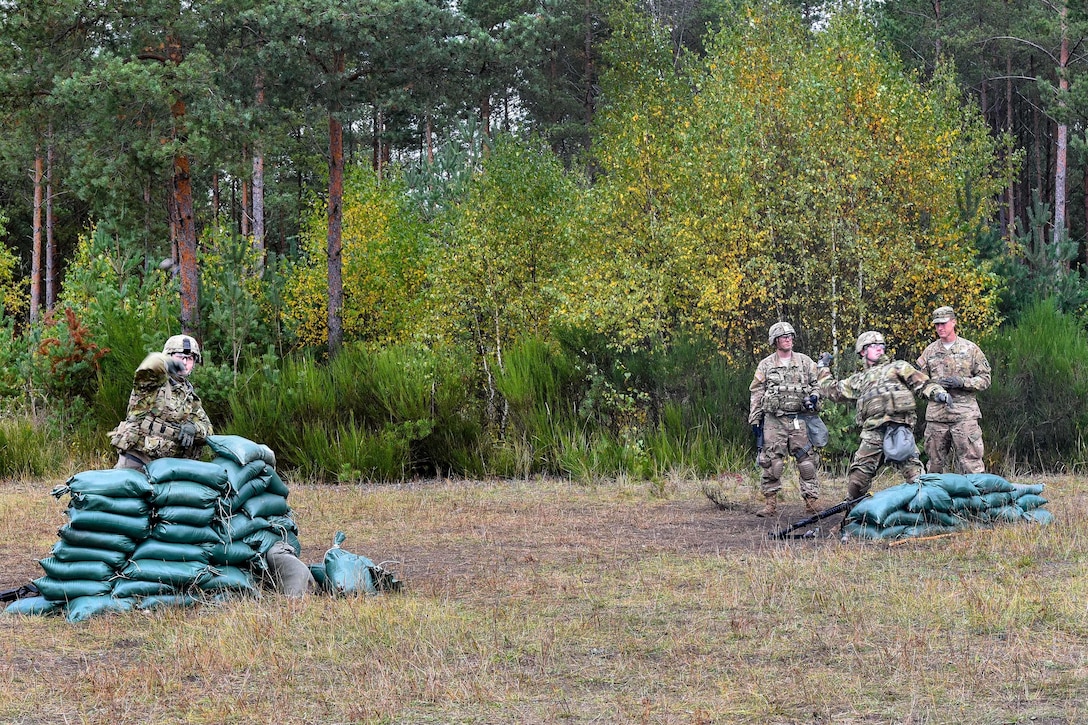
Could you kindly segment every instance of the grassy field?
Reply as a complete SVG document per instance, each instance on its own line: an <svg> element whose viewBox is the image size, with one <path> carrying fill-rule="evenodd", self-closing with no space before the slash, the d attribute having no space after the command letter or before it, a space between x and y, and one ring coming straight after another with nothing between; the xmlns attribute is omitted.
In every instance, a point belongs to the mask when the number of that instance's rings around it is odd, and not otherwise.
<svg viewBox="0 0 1088 725"><path fill-rule="evenodd" d="M319 561L337 529L348 532L345 548L393 565L406 584L404 593L361 599L310 598L295 602L274 596L191 609L113 616L73 625L60 618L0 617L0 721L7 723L938 723L1088 723L1088 500L1083 479L1046 478L1053 526L1015 525L897 546L819 540L778 543L765 537L769 524L744 511L752 495L740 477L723 481L738 508L720 511L703 494L698 481L675 479L662 486L619 480L588 486L561 481L439 481L377 487L293 486L292 500L308 562ZM0 482L0 524L5 588L41 574L35 560L48 554L65 507L47 494L54 482ZM843 482L831 481L827 500L841 499ZM796 489L785 514L801 517Z"/></svg>

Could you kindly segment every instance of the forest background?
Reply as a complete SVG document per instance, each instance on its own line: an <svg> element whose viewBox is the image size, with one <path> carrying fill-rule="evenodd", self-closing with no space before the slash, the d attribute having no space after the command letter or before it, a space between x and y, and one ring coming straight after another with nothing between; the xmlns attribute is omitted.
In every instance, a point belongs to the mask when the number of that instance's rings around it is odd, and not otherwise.
<svg viewBox="0 0 1088 725"><path fill-rule="evenodd" d="M330 481L389 480L433 474L660 478L672 470L702 476L752 467L747 387L773 321L790 321L803 352L833 351L838 375L854 371L853 339L864 329L884 330L894 355L913 361L933 336L929 313L945 303L957 308L960 333L982 344L994 368L994 386L980 397L991 471L1079 471L1088 455L1088 283L1088 76L1084 43L1088 26L1082 5L1037 0L853 3L579 0L295 0L291 2L6 0L0 23L0 475L37 475L113 465L106 432L123 418L133 371L143 356L183 329L205 347L194 380L217 429L267 443L299 475ZM850 408L828 404L825 466L843 468L856 442Z"/></svg>

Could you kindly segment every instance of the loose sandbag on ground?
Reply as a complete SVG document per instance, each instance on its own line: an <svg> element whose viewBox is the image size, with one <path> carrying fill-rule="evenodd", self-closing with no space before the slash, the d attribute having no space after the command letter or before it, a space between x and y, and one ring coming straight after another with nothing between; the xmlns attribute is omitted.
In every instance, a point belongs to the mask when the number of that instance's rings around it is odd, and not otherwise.
<svg viewBox="0 0 1088 725"><path fill-rule="evenodd" d="M367 557L349 552L340 547L346 537L343 531L337 531L334 537L334 545L326 553L324 559L327 586L330 591L339 594L377 594L374 571L376 564Z"/></svg>

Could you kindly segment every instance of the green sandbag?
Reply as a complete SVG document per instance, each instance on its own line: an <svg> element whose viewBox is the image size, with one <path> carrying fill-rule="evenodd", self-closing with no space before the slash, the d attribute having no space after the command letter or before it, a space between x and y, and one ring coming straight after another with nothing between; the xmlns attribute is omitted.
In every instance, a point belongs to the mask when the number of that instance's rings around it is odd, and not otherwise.
<svg viewBox="0 0 1088 725"><path fill-rule="evenodd" d="M227 471L221 466L197 460L177 458L164 458L151 461L146 467L146 474L152 485L170 482L196 482L222 492L228 491Z"/></svg>
<svg viewBox="0 0 1088 725"><path fill-rule="evenodd" d="M144 611L167 607L191 607L201 602L201 599L187 594L169 594L167 595L159 595L144 597L137 605L137 609Z"/></svg>
<svg viewBox="0 0 1088 725"><path fill-rule="evenodd" d="M916 526L925 523L925 518L923 512L915 512L904 510L895 510L885 517L883 524L885 527L892 526Z"/></svg>
<svg viewBox="0 0 1088 725"><path fill-rule="evenodd" d="M285 537L276 533L269 529L262 529L251 534L244 539L244 542L252 547L262 556L276 543L285 540Z"/></svg>
<svg viewBox="0 0 1088 725"><path fill-rule="evenodd" d="M1029 521L1043 525L1046 525L1052 523L1054 518L1052 513L1046 509L1036 508L1026 511L1025 510L1024 518Z"/></svg>
<svg viewBox="0 0 1088 725"><path fill-rule="evenodd" d="M270 522L263 518L252 518L243 512L234 515L219 524L217 528L222 534L222 538L224 542L237 541L242 541L255 532L270 528Z"/></svg>
<svg viewBox="0 0 1088 725"><path fill-rule="evenodd" d="M92 562L103 562L115 569L121 567L128 558L128 553L102 548L90 548L73 546L62 539L56 542L51 550L51 555L58 560L69 562L85 561Z"/></svg>
<svg viewBox="0 0 1088 725"><path fill-rule="evenodd" d="M67 620L72 623L81 622L98 615L109 613L121 613L131 611L134 603L131 599L106 596L86 596L70 601L67 608Z"/></svg>
<svg viewBox="0 0 1088 725"><path fill-rule="evenodd" d="M268 485L266 491L268 493L278 495L287 498L290 492L288 487L274 470L270 470L268 478Z"/></svg>
<svg viewBox="0 0 1088 725"><path fill-rule="evenodd" d="M91 511L98 511L127 516L146 516L150 510L150 505L146 498L128 497L119 498L95 494L73 493L70 499L70 505L74 508Z"/></svg>
<svg viewBox="0 0 1088 725"><path fill-rule="evenodd" d="M275 456L271 449L262 444L255 443L240 436L232 435L213 435L206 438L206 443L216 455L228 458L243 466L257 460L262 460L270 466L275 468Z"/></svg>
<svg viewBox="0 0 1088 725"><path fill-rule="evenodd" d="M121 598L160 596L168 596L178 594L177 588L169 584L155 581L121 579L115 581L112 592L113 596Z"/></svg>
<svg viewBox="0 0 1088 725"><path fill-rule="evenodd" d="M995 474L987 473L966 474L966 476L978 489L981 494L987 494L997 492L1010 492L1014 490L1014 486L1004 478Z"/></svg>
<svg viewBox="0 0 1088 725"><path fill-rule="evenodd" d="M921 512L935 511L946 512L951 511L953 507L952 498L944 488L932 485L923 484L918 486L917 493L907 505L908 511Z"/></svg>
<svg viewBox="0 0 1088 725"><path fill-rule="evenodd" d="M203 546L191 544L166 542L155 539L148 539L140 544L130 557L135 560L144 559L155 559L165 561L186 561L206 563L210 560L210 549Z"/></svg>
<svg viewBox="0 0 1088 725"><path fill-rule="evenodd" d="M130 553L136 548L136 542L130 537L121 534L75 529L70 525L66 525L57 531L62 540L74 547L89 548L99 548L126 553Z"/></svg>
<svg viewBox="0 0 1088 725"><path fill-rule="evenodd" d="M952 528L958 528L963 526L967 523L965 518L952 513L933 510L934 511L923 512L924 522L930 524L935 524Z"/></svg>
<svg viewBox="0 0 1088 725"><path fill-rule="evenodd" d="M1024 520L1025 516L1025 511L1015 504L1011 504L987 511L986 513L988 520L996 522L1013 523Z"/></svg>
<svg viewBox="0 0 1088 725"><path fill-rule="evenodd" d="M246 482L230 499L230 511L234 513L241 511L244 505L253 498L264 493L269 483L269 478L266 476L257 476Z"/></svg>
<svg viewBox="0 0 1088 725"><path fill-rule="evenodd" d="M326 592L328 591L328 578L324 563L319 564L313 564L309 565L309 568L319 591Z"/></svg>
<svg viewBox="0 0 1088 725"><path fill-rule="evenodd" d="M36 596L18 599L10 603L4 610L5 614L16 615L34 616L50 614L55 611L61 606L59 602L50 600L43 596L40 595Z"/></svg>
<svg viewBox="0 0 1088 725"><path fill-rule="evenodd" d="M222 467L227 475L229 490L236 493L241 490L244 485L255 478L264 477L267 470L271 470L263 460L258 460L242 466L230 458L218 457L213 460L213 464Z"/></svg>
<svg viewBox="0 0 1088 725"><path fill-rule="evenodd" d="M903 483L875 493L853 507L848 516L848 520L869 523L882 524L885 518L894 511L904 509L917 493L920 486L910 483Z"/></svg>
<svg viewBox="0 0 1088 725"><path fill-rule="evenodd" d="M1013 484L1014 490L1014 495L1018 498L1024 495L1030 494L1037 495L1041 495L1045 489L1045 484Z"/></svg>
<svg viewBox="0 0 1088 725"><path fill-rule="evenodd" d="M920 538L945 534L954 532L966 527L955 527L944 526L937 524L925 524L920 526L908 527L900 534L899 538Z"/></svg>
<svg viewBox="0 0 1088 725"><path fill-rule="evenodd" d="M333 547L326 551L324 562L329 590L339 594L377 594L377 589L374 576L375 563L367 557L349 552L340 547L347 536L341 530L335 534Z"/></svg>
<svg viewBox="0 0 1088 725"><path fill-rule="evenodd" d="M289 515L269 516L268 521L270 527L278 532L290 532L297 535L299 532L298 526Z"/></svg>
<svg viewBox="0 0 1088 725"><path fill-rule="evenodd" d="M111 578L116 572L116 568L99 561L61 561L51 556L38 561L48 577L59 580L98 580L105 581Z"/></svg>
<svg viewBox="0 0 1088 725"><path fill-rule="evenodd" d="M1048 500L1040 496L1033 494L1025 494L1015 499L1015 504L1025 511L1027 511L1038 508L1047 504Z"/></svg>
<svg viewBox="0 0 1088 725"><path fill-rule="evenodd" d="M120 572L124 578L140 581L160 582L178 587L183 587L198 583L211 576L208 565L202 562L168 561L149 559L131 559Z"/></svg>
<svg viewBox="0 0 1088 725"><path fill-rule="evenodd" d="M250 546L240 541L233 541L228 543L213 545L209 551L209 562L215 565L230 565L235 566L249 563L253 558L257 556L257 552Z"/></svg>
<svg viewBox="0 0 1088 725"><path fill-rule="evenodd" d="M69 508L67 514L70 520L70 526L75 529L108 533L121 534L135 540L146 538L150 532L150 521L148 516L125 516L99 511L92 511Z"/></svg>
<svg viewBox="0 0 1088 725"><path fill-rule="evenodd" d="M842 528L843 534L855 539L866 540L878 540L883 538L881 526L860 523L856 521L852 521L845 524ZM332 584L330 581L327 586L331 588Z"/></svg>
<svg viewBox="0 0 1088 725"><path fill-rule="evenodd" d="M965 475L950 473L934 474L923 474L914 479L915 483L939 486L950 494L953 498L975 496L979 495L978 488Z"/></svg>
<svg viewBox="0 0 1088 725"><path fill-rule="evenodd" d="M153 506L160 508L168 506L188 506L196 508L212 508L221 497L221 492L199 483L191 482L171 482L171 483L154 484L150 499Z"/></svg>
<svg viewBox="0 0 1088 725"><path fill-rule="evenodd" d="M985 501L980 495L969 496L971 497L955 498L952 499L953 505L953 512L956 512L971 515L988 507Z"/></svg>
<svg viewBox="0 0 1088 725"><path fill-rule="evenodd" d="M166 523L158 523L152 529L151 536L160 541L172 543L194 544L198 545L222 543L222 536L213 527L195 527L182 524Z"/></svg>
<svg viewBox="0 0 1088 725"><path fill-rule="evenodd" d="M993 492L982 495L982 498L985 504L985 509L997 509L1010 504L1015 500L1012 492Z"/></svg>
<svg viewBox="0 0 1088 725"><path fill-rule="evenodd" d="M286 498L273 494L266 493L254 497L250 499L243 504L242 508L247 514L253 518L267 518L271 516L280 516L286 514L290 511Z"/></svg>
<svg viewBox="0 0 1088 725"><path fill-rule="evenodd" d="M211 592L230 590L240 591L255 594L260 593L251 574L246 570L233 566L222 566L215 569L217 573L200 583L199 587L202 591Z"/></svg>
<svg viewBox="0 0 1088 725"><path fill-rule="evenodd" d="M100 580L61 580L46 576L33 580L41 595L52 601L70 601L83 596L94 596L106 594L111 590L111 585L108 581Z"/></svg>
<svg viewBox="0 0 1088 725"><path fill-rule="evenodd" d="M55 487L51 493L58 498L66 494L94 494L118 498L133 497L147 497L150 493L150 484L146 476L140 471L132 469L108 469L87 471L77 474L69 479L64 485Z"/></svg>
<svg viewBox="0 0 1088 725"><path fill-rule="evenodd" d="M172 506L159 507L155 512L155 518L160 521L200 527L209 526L216 517L216 510L212 508L199 508L188 506Z"/></svg>

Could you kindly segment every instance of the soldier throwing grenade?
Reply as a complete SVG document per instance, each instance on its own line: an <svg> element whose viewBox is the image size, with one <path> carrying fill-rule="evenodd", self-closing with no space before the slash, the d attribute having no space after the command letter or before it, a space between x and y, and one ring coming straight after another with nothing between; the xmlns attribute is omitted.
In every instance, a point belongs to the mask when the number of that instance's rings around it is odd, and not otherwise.
<svg viewBox="0 0 1088 725"><path fill-rule="evenodd" d="M763 470L761 474L761 489L766 505L755 514L761 517L774 517L786 455L793 455L796 460L806 511L814 513L823 509L819 498L820 485L817 476L817 458L803 414L814 414L818 406L817 371L814 361L807 356L793 351L794 329L788 322L777 322L769 329L768 342L776 351L759 362L751 386L749 422L756 437L759 464Z"/></svg>
<svg viewBox="0 0 1088 725"><path fill-rule="evenodd" d="M109 433L111 443L120 456L115 468L141 469L152 460L160 458L192 457L200 443L213 432L212 425L188 377L201 358L200 346L195 339L186 335L175 335L167 340L162 353L150 353L136 370L125 420Z"/></svg>

